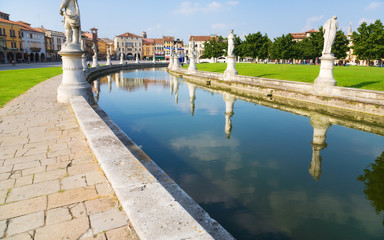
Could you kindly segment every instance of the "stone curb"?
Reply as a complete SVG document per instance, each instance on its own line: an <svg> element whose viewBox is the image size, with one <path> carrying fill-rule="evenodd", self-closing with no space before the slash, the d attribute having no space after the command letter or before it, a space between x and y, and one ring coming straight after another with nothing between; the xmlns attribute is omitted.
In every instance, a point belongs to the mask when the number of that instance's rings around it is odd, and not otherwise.
<svg viewBox="0 0 384 240"><path fill-rule="evenodd" d="M142 239L234 239L220 224L214 220L191 198L175 183L118 128L100 108L95 107L95 111L82 97L72 97L71 103L77 119L94 153L112 186L123 208L127 214L138 236ZM144 156L138 159L134 154ZM96 112L105 118L105 122ZM106 123L112 126L112 130ZM132 151L128 150L127 145Z"/></svg>

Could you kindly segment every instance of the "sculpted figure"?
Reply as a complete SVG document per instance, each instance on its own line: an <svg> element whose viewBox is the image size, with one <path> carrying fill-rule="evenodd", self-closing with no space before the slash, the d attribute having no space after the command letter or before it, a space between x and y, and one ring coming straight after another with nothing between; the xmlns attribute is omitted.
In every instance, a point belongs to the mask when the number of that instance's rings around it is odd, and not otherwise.
<svg viewBox="0 0 384 240"><path fill-rule="evenodd" d="M231 30L229 35L228 38L228 56L233 56L234 44L234 39L233 30Z"/></svg>
<svg viewBox="0 0 384 240"><path fill-rule="evenodd" d="M93 57L97 57L98 52L97 54L97 48L95 44L93 44L92 48L94 53Z"/></svg>
<svg viewBox="0 0 384 240"><path fill-rule="evenodd" d="M75 44L79 44L80 30L80 13L78 4L77 0L63 0L61 4L59 12L60 12L60 15L64 16L64 20L63 22L65 30L66 37L66 41L65 43L66 45L71 43Z"/></svg>
<svg viewBox="0 0 384 240"><path fill-rule="evenodd" d="M336 34L338 27L337 17L335 16L334 16L325 23L323 27L324 38L324 42L323 55L330 54L331 54L331 49L336 37Z"/></svg>
<svg viewBox="0 0 384 240"><path fill-rule="evenodd" d="M107 49L107 56L110 57L111 51L109 46Z"/></svg>
<svg viewBox="0 0 384 240"><path fill-rule="evenodd" d="M193 38L192 40L192 44L191 42L190 50L191 58L195 58L196 56L195 42Z"/></svg>

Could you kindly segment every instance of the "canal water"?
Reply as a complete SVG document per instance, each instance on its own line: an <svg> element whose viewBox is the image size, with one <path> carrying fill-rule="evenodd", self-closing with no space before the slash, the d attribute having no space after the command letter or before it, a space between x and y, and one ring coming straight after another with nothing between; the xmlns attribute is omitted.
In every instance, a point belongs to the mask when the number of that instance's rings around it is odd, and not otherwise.
<svg viewBox="0 0 384 240"><path fill-rule="evenodd" d="M237 99L234 95L223 92L212 92L170 75L163 69L146 69L144 70L121 71L96 80L92 84L95 97L101 107L120 128L131 138L172 178L215 219L237 239L384 239L384 138L380 132L366 132L334 123L339 121L318 113L311 113L306 116L280 110Z"/></svg>

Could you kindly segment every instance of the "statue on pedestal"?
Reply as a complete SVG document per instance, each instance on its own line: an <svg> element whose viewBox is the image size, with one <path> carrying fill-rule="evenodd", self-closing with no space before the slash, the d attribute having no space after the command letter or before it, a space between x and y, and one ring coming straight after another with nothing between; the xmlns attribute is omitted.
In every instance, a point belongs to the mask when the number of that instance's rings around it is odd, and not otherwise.
<svg viewBox="0 0 384 240"><path fill-rule="evenodd" d="M97 58L98 53L96 44L93 43L92 49L94 54L93 57L95 58L96 57Z"/></svg>
<svg viewBox="0 0 384 240"><path fill-rule="evenodd" d="M229 35L228 38L228 56L234 56L233 52L234 50L234 39L233 30L231 30Z"/></svg>
<svg viewBox="0 0 384 240"><path fill-rule="evenodd" d="M107 48L107 61L106 65L111 66L112 65L111 58L111 51L109 45Z"/></svg>
<svg viewBox="0 0 384 240"><path fill-rule="evenodd" d="M322 54L325 55L333 54L331 52L332 45L334 44L334 43L336 36L336 34L338 27L337 17L335 16L334 16L325 23L323 27L324 39L324 45Z"/></svg>
<svg viewBox="0 0 384 240"><path fill-rule="evenodd" d="M64 16L63 24L64 24L66 39L65 45L71 44L79 44L80 42L80 14L79 7L77 1L78 0L63 0L61 4L59 12L60 12L60 15Z"/></svg>

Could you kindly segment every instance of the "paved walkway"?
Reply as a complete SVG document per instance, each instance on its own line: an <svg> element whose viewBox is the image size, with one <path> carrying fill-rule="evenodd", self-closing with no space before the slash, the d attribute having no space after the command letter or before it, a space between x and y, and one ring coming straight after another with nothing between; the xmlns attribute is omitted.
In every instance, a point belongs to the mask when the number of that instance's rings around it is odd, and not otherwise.
<svg viewBox="0 0 384 240"><path fill-rule="evenodd" d="M0 109L0 239L32 239L38 240L47 239L101 239L137 239L130 227L129 220L120 205L104 174L92 153L80 128L70 105L56 103L56 90L61 80L61 76L57 76L36 86L23 95L15 99Z"/></svg>

